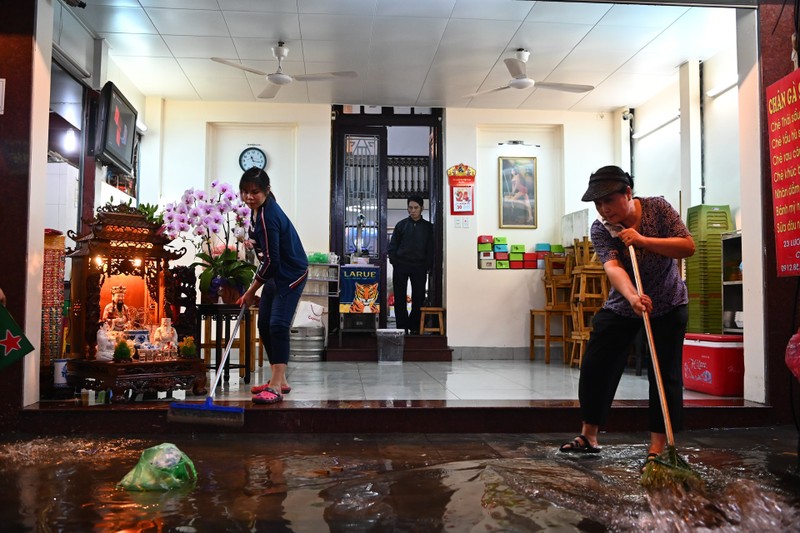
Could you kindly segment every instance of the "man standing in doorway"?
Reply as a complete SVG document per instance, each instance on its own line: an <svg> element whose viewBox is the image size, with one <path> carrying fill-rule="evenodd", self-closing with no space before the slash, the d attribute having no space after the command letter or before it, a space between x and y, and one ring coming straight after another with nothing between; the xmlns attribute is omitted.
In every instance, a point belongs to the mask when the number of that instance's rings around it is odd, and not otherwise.
<svg viewBox="0 0 800 533"><path fill-rule="evenodd" d="M407 205L409 217L402 220L396 225L389 244L388 251L389 260L393 266L393 279L394 305L397 328L415 334L419 333L420 310L424 303L427 279L427 275L433 264L433 224L421 217L424 204L423 197L415 195L408 198ZM412 309L409 317L406 303L407 297L407 284L411 280L412 298Z"/></svg>

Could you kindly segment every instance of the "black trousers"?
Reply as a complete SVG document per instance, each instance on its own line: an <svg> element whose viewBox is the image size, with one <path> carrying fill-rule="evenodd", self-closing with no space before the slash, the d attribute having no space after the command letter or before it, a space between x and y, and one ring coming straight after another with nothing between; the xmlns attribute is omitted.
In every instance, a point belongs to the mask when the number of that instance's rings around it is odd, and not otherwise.
<svg viewBox="0 0 800 533"><path fill-rule="evenodd" d="M420 309L424 306L427 277L427 267L411 267L400 265L393 265L393 278L394 306L397 329L404 329L419 332ZM407 288L409 279L411 281L412 295L412 306L411 315L408 314L406 302L407 298Z"/></svg>
<svg viewBox="0 0 800 533"><path fill-rule="evenodd" d="M629 347L636 335L644 326L643 319L623 317L609 310L600 310L591 321L593 329L582 360L579 384L579 397L583 422L598 425L606 423L615 394L626 365ZM688 316L687 305L682 305L657 318L650 317L656 351L673 431L679 431L682 426L683 385L682 378L682 350ZM649 432L665 433L665 426L651 358L647 357L649 389Z"/></svg>

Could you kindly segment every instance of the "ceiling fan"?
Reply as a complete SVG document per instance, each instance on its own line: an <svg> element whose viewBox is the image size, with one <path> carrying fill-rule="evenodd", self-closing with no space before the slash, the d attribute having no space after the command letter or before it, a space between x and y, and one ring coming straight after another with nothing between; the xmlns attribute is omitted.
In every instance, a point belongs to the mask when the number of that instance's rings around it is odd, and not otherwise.
<svg viewBox="0 0 800 533"><path fill-rule="evenodd" d="M525 65L529 57L530 52L524 49L520 48L516 50L514 58L506 58L504 62L512 78L507 85L463 96L469 98L483 95L508 89L525 89L535 87L574 93L584 93L593 90L594 86L588 85L548 82L537 82L527 76Z"/></svg>
<svg viewBox="0 0 800 533"><path fill-rule="evenodd" d="M282 71L282 61L288 56L289 50L283 41L279 41L277 46L271 48L273 56L278 60L278 66L277 71L273 73L269 73L219 57L212 57L210 60L242 70L266 77L269 83L265 89L258 95L258 98L267 99L275 97L282 86L287 85L295 81L321 81L356 77L358 73L351 71L329 72L323 73L298 75L292 76Z"/></svg>

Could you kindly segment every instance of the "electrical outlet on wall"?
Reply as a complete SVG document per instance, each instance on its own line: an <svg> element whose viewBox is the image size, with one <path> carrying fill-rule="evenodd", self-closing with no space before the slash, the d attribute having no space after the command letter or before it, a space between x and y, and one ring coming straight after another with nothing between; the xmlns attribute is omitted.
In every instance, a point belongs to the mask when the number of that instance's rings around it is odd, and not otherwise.
<svg viewBox="0 0 800 533"><path fill-rule="evenodd" d="M469 228L470 226L470 222L469 217L463 217L462 227L465 228Z"/></svg>

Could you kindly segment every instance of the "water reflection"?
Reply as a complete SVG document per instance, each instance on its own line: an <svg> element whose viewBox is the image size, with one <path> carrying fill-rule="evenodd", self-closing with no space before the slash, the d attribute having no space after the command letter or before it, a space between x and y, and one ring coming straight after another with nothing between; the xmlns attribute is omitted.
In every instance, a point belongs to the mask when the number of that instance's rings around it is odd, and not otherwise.
<svg viewBox="0 0 800 533"><path fill-rule="evenodd" d="M166 492L129 492L115 486L139 458L143 450L161 442L148 439L90 439L50 438L23 440L0 445L0 472L8 489L0 493L0 521L8 531L114 531L518 531L797 531L800 503L797 478L786 474L796 458L751 441L738 441L736 449L693 446L681 450L707 483L708 493L645 492L638 483L641 460L646 450L642 445L607 445L601 457L575 457L555 452L555 442L530 436L335 436L224 435L169 439L191 458L199 472L195 488Z"/></svg>

